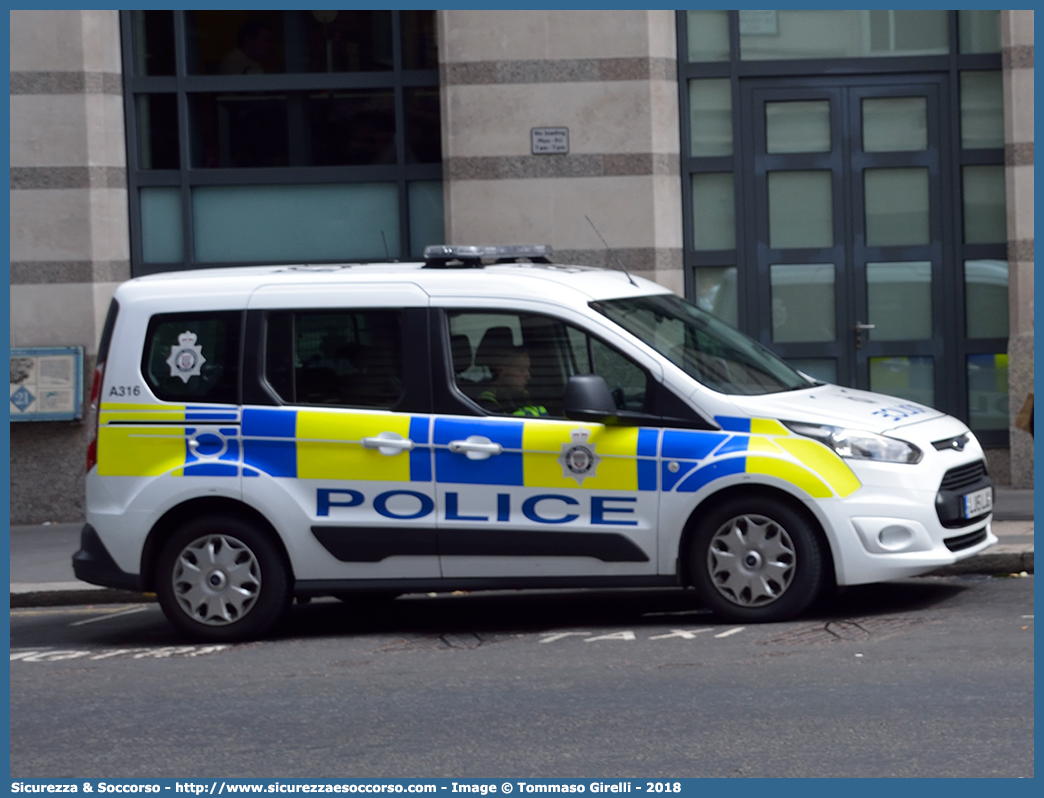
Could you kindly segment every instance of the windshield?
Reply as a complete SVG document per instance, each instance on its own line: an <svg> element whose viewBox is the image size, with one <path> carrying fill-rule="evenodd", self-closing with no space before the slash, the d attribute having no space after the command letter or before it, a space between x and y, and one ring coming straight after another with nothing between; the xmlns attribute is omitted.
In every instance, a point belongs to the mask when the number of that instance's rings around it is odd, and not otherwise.
<svg viewBox="0 0 1044 798"><path fill-rule="evenodd" d="M703 385L720 393L736 395L759 395L806 388L816 383L802 375L765 347L712 316L673 294L658 295L592 302L591 307L648 344Z"/></svg>

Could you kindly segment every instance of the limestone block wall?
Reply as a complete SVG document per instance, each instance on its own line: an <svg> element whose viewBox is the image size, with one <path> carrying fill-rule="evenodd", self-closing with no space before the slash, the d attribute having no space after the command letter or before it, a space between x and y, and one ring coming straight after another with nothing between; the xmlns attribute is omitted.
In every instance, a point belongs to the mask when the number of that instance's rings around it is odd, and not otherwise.
<svg viewBox="0 0 1044 798"><path fill-rule="evenodd" d="M588 215L628 268L683 293L682 236L675 19L672 11L439 11L439 52L441 73L445 209L449 243L549 243L559 260L617 268L584 216ZM531 129L537 127L569 128L568 154L532 154Z"/></svg>
<svg viewBox="0 0 1044 798"><path fill-rule="evenodd" d="M85 391L89 390L101 327L115 285L130 277L125 148L118 11L51 10L10 12L11 105L10 190L10 337L12 346L78 345L85 348ZM11 424L11 523L82 520L87 430L82 422L31 422Z"/></svg>
<svg viewBox="0 0 1044 798"><path fill-rule="evenodd" d="M1013 487L1032 488L1034 475L1033 442L1028 434L1013 425L1028 393L1033 390L1034 360L1033 298L1034 282L1034 202L1033 189L1034 159L1034 63L1034 10L1002 11L1002 35L1008 255L1009 261L1009 370L1011 479Z"/></svg>

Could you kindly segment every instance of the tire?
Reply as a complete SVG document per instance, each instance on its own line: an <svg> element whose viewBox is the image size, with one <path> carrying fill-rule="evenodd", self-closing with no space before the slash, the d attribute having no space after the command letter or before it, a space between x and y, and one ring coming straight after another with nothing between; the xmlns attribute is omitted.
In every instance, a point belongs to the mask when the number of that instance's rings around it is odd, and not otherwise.
<svg viewBox="0 0 1044 798"><path fill-rule="evenodd" d="M289 572L281 553L269 538L252 524L234 516L196 518L181 527L165 542L158 559L155 582L158 601L169 621L182 632L200 640L229 642L261 637L270 631L281 619L291 600Z"/></svg>
<svg viewBox="0 0 1044 798"><path fill-rule="evenodd" d="M695 588L703 601L720 617L732 621L757 623L781 621L794 617L808 607L818 594L823 583L823 551L814 530L805 518L781 502L768 498L737 499L721 504L699 521L689 548L689 571Z"/></svg>

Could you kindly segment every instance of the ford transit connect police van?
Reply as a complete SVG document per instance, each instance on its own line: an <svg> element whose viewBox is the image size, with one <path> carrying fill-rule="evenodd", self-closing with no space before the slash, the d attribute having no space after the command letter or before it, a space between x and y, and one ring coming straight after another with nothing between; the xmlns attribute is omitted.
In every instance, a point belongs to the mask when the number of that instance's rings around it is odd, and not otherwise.
<svg viewBox="0 0 1044 798"><path fill-rule="evenodd" d="M920 574L965 558L996 542L990 528L993 492L981 447L964 423L921 404L813 381L760 345L654 283L618 272L549 263L550 248L429 247L424 264L252 267L172 273L131 280L117 288L103 332L91 399L95 434L88 451L87 520L73 566L78 577L97 585L154 592L173 625L201 639L232 640L262 635L273 627L294 597L539 587L691 586L720 617L741 622L776 621L797 615L829 584L852 585Z"/></svg>

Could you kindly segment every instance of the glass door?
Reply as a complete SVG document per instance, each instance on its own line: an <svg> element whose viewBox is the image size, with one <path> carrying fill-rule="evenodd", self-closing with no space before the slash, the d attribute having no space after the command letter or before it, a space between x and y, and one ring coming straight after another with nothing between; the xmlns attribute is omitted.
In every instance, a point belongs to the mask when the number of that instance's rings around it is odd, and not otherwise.
<svg viewBox="0 0 1044 798"><path fill-rule="evenodd" d="M940 102L945 86L941 78L896 78L789 80L785 86L768 79L743 84L747 168L754 190L747 193L745 245L749 267L756 270L758 288L749 308L759 339L806 373L829 382L869 389L937 406L946 377L941 357L947 330L954 328L953 310L944 307L944 243L953 237L942 212L946 178L941 166Z"/></svg>

